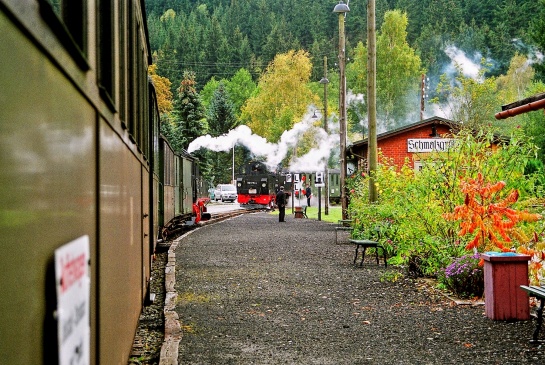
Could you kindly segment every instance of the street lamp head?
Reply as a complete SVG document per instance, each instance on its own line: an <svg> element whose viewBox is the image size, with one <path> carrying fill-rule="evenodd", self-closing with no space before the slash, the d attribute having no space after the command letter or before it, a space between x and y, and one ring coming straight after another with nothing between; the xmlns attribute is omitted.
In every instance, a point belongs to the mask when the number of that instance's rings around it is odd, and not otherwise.
<svg viewBox="0 0 545 365"><path fill-rule="evenodd" d="M324 77L318 82L321 84L328 84L329 82L330 81L326 78Z"/></svg>
<svg viewBox="0 0 545 365"><path fill-rule="evenodd" d="M341 0L340 0L338 4L335 7L333 11L335 13L346 13L350 11L350 10L347 4L346 4Z"/></svg>

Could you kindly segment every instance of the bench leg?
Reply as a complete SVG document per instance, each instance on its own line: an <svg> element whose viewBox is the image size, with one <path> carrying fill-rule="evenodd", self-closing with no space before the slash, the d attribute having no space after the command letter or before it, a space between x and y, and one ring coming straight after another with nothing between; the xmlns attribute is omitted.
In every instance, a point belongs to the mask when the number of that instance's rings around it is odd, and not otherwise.
<svg viewBox="0 0 545 365"><path fill-rule="evenodd" d="M366 253L367 246L362 246L362 258L360 263L360 267L363 266L365 255L365 251Z"/></svg>
<svg viewBox="0 0 545 365"><path fill-rule="evenodd" d="M543 341L538 340L538 336L543 322L543 314L544 304L545 298L540 298L540 305L537 310L537 322L536 327L534 331L532 340L529 342L533 344L540 343Z"/></svg>
<svg viewBox="0 0 545 365"><path fill-rule="evenodd" d="M358 253L359 245L356 245L356 247L354 259L353 263L356 264Z"/></svg>

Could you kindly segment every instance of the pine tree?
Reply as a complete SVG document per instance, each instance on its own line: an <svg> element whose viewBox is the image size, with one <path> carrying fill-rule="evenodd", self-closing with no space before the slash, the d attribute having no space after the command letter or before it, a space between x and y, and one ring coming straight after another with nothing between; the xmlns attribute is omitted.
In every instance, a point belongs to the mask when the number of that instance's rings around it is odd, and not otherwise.
<svg viewBox="0 0 545 365"><path fill-rule="evenodd" d="M195 73L191 72L184 72L183 78L178 89L178 97L175 103L174 112L176 135L174 139L170 141L174 149L178 151L182 149L187 149L191 141L198 137L207 133L208 129L206 118L205 110L196 89Z"/></svg>
<svg viewBox="0 0 545 365"><path fill-rule="evenodd" d="M214 137L224 134L235 128L239 123L234 111L233 106L230 100L223 82L220 82L219 86L214 92L208 111L208 117L209 133Z"/></svg>

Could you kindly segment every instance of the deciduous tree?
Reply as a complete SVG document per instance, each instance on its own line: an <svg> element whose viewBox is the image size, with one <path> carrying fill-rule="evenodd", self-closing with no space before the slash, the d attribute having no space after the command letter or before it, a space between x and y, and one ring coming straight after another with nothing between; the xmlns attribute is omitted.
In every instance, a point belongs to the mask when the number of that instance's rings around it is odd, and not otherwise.
<svg viewBox="0 0 545 365"><path fill-rule="evenodd" d="M273 142L278 141L283 132L292 128L295 122L303 116L308 106L313 100L313 96L307 85L311 72L312 67L308 53L302 50L296 51L291 50L287 53L277 55L260 79L258 85L257 94L248 100L242 109L242 118L254 133L258 134Z"/></svg>
<svg viewBox="0 0 545 365"><path fill-rule="evenodd" d="M419 83L418 81L421 74L421 61L414 49L410 47L407 41L407 26L408 22L407 15L400 11L396 10L386 12L383 24L377 39L377 104L378 118L386 129L390 130L403 124L408 114L416 109ZM347 77L354 92L367 94L367 48L360 42L353 52L353 62L347 66ZM413 105L407 96L412 96Z"/></svg>
<svg viewBox="0 0 545 365"><path fill-rule="evenodd" d="M171 90L171 83L169 79L165 77L160 76L156 74L157 64L152 64L148 71L155 87L159 112L162 115L169 114L173 109L173 96Z"/></svg>
<svg viewBox="0 0 545 365"><path fill-rule="evenodd" d="M500 104L498 100L496 91L497 89L495 77L483 78L487 68L482 67L477 77L473 78L465 75L457 64L457 75L453 83L447 75L442 75L437 88L437 92L438 96L432 99L433 103L439 104L439 108L444 112L447 118L461 123L464 127L477 130L492 125L495 121L494 116L495 112Z"/></svg>
<svg viewBox="0 0 545 365"><path fill-rule="evenodd" d="M238 116L240 116L242 107L247 100L253 95L257 87L249 71L243 68L238 70L232 78L226 83L225 87L231 101L232 101L235 113Z"/></svg>

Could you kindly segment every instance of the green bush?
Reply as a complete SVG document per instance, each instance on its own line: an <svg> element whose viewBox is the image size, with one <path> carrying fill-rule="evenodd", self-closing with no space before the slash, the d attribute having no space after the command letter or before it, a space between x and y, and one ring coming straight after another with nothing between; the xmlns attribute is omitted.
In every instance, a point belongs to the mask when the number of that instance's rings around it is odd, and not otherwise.
<svg viewBox="0 0 545 365"><path fill-rule="evenodd" d="M465 196L460 192L460 180L475 177L479 172L490 181L506 181L506 191L517 189L520 194L518 205L523 206L526 200L535 196L535 174L525 175L524 168L535 153L535 146L524 136L514 135L507 141L502 141L492 134L461 131L455 138L457 143L448 152L428 154L417 157L423 162L423 170L415 172L409 159L400 169L389 159L379 153L379 166L374 177L375 184L378 194L379 202L369 203L369 176L359 172L347 178L347 187L349 191L349 213L353 221L354 235L359 238L377 237L387 250L390 264L406 266L413 275L436 276L454 259L468 253L465 249L467 237L457 237L460 222L444 220L443 215L452 212L455 206L463 204ZM525 229L529 232L534 232L536 227L529 223Z"/></svg>

